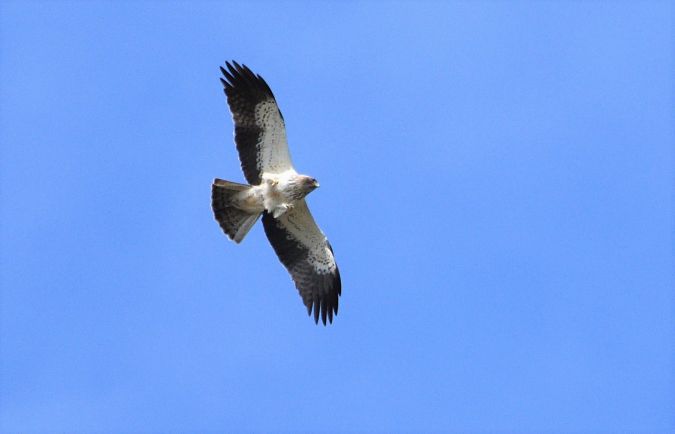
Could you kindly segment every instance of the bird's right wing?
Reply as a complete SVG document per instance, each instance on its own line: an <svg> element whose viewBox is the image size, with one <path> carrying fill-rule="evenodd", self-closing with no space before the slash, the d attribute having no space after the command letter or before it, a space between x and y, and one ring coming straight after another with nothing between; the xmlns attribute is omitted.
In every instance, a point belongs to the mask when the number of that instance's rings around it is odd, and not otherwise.
<svg viewBox="0 0 675 434"><path fill-rule="evenodd" d="M293 168L288 148L284 121L273 94L270 88L262 77L253 73L247 66L226 62L227 69L220 67L223 77L221 79L234 122L235 128L235 141L244 174L249 184L256 185L260 184L263 172L279 173Z"/></svg>
<svg viewBox="0 0 675 434"><path fill-rule="evenodd" d="M314 313L314 319L317 323L320 315L324 326L327 318L332 323L333 315L338 313L338 299L341 293L341 277L330 244L325 236L316 224L304 200L299 200L294 207L276 219L266 211L263 215L263 223L266 234L277 255L290 274L300 294L309 314Z"/></svg>

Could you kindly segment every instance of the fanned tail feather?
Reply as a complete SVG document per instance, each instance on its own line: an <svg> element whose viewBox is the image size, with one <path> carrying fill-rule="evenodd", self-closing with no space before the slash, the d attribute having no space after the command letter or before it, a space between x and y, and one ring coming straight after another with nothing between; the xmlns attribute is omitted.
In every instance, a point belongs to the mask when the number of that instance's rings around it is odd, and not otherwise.
<svg viewBox="0 0 675 434"><path fill-rule="evenodd" d="M260 213L250 213L233 206L232 201L235 195L250 188L250 186L244 184L240 184L216 178L212 185L212 207L215 218L228 237L237 243L241 242L253 226L260 216Z"/></svg>

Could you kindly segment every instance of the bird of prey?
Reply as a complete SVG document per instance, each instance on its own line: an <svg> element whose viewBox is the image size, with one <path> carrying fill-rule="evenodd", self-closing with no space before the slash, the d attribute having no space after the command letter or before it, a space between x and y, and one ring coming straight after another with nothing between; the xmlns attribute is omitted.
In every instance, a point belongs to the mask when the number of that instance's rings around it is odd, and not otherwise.
<svg viewBox="0 0 675 434"><path fill-rule="evenodd" d="M226 62L227 69L221 67L221 80L234 123L234 139L247 185L216 178L212 185L212 208L219 225L231 240L240 243L261 215L265 233L281 262L291 275L309 315L313 313L315 324L320 317L325 326L327 318L330 324L338 311L338 299L341 293L341 279L331 245L312 217L304 198L319 186L317 180L309 176L297 173L292 164L288 148L284 120L271 89L261 76L253 73L248 67L234 62Z"/></svg>

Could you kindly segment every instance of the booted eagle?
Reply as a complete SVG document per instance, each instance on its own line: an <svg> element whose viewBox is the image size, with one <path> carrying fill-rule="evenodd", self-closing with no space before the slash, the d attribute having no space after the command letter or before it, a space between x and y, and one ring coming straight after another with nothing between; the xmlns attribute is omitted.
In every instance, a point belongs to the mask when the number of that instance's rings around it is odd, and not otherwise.
<svg viewBox="0 0 675 434"><path fill-rule="evenodd" d="M293 279L309 315L313 313L316 324L320 318L325 326L327 317L330 324L338 311L338 299L341 293L341 278L330 243L315 222L303 198L320 185L313 177L297 173L292 164L287 143L284 120L271 89L260 75L256 75L247 66L226 62L227 69L220 67L223 75L221 79L234 122L234 137L244 175L249 184L240 184L216 178L212 185L212 208L216 219L227 236L237 243L241 242L261 215L265 232L278 257Z"/></svg>

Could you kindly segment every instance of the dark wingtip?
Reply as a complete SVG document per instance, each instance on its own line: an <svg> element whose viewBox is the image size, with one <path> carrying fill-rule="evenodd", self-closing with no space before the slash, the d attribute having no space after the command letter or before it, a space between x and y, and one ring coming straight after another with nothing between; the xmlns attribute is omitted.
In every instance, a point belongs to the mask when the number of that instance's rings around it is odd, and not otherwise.
<svg viewBox="0 0 675 434"><path fill-rule="evenodd" d="M221 73L229 80L231 80L231 76L232 78L235 73L235 70L232 65L229 61L224 62L227 69L226 69L221 66L220 69Z"/></svg>
<svg viewBox="0 0 675 434"><path fill-rule="evenodd" d="M219 66L220 70L225 79L224 83L225 89L238 87L246 90L249 92L258 92L265 96L274 98L273 92L260 74L256 74L251 71L251 69L244 64L240 64L236 61L233 60L225 62L226 68Z"/></svg>
<svg viewBox="0 0 675 434"><path fill-rule="evenodd" d="M320 311L320 307L319 302L320 302L318 297L315 297L313 304L315 325L316 324L318 324L318 322Z"/></svg>
<svg viewBox="0 0 675 434"><path fill-rule="evenodd" d="M313 317L314 322L318 325L320 319L324 326L333 323L334 316L337 316L337 303L335 299L332 304L325 298L316 298L308 302L306 306L308 316Z"/></svg>
<svg viewBox="0 0 675 434"><path fill-rule="evenodd" d="M229 72L233 69L231 69L231 65L227 62L226 61L226 65L230 71L227 70L221 66L219 68L221 73L223 77L219 78L222 84L226 90L234 86L236 80L235 80L234 76Z"/></svg>
<svg viewBox="0 0 675 434"><path fill-rule="evenodd" d="M321 318L324 325L326 325L326 319L328 307L327 306L327 299L325 296L321 301Z"/></svg>

